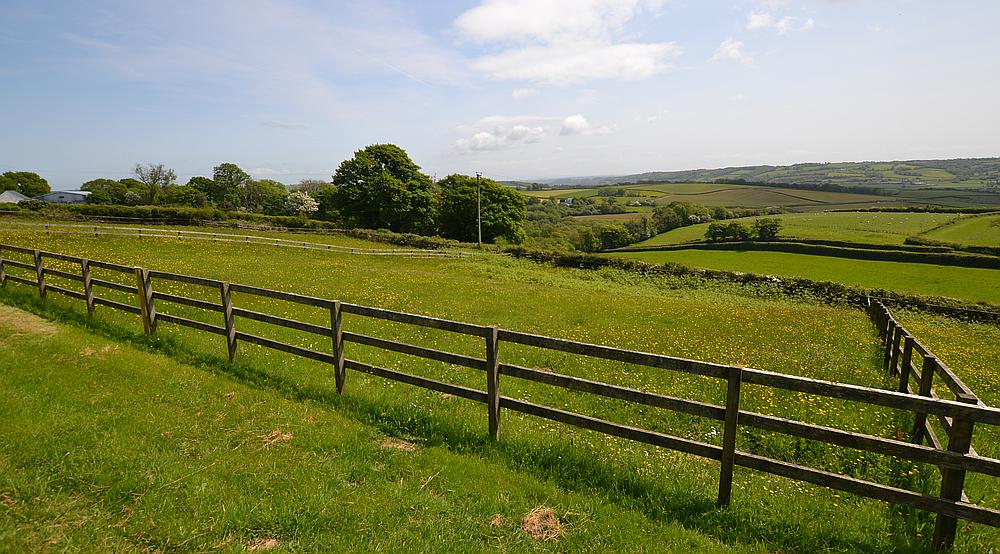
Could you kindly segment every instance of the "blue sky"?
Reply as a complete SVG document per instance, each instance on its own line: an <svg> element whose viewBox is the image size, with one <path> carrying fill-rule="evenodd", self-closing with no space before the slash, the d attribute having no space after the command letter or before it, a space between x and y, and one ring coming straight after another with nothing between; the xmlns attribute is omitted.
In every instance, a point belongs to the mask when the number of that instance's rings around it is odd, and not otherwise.
<svg viewBox="0 0 1000 554"><path fill-rule="evenodd" d="M293 183L303 178L328 178L341 161L366 144L388 142L402 146L431 175L480 172L502 180L795 162L1000 156L1000 35L1000 1L744 0L721 2L634 0L488 0L481 2L272 2L267 0L176 2L60 2L0 0L0 170L35 170L60 189L73 188L94 177L126 177L136 162L166 163L184 180L193 175L208 175L217 163L233 162L256 175Z"/></svg>

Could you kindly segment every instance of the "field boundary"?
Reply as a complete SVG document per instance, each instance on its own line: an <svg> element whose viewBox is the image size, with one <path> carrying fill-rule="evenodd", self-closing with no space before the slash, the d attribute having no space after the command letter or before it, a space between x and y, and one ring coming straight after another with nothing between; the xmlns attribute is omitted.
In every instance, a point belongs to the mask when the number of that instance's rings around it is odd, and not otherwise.
<svg viewBox="0 0 1000 554"><path fill-rule="evenodd" d="M174 324L225 337L229 360L234 361L241 341L333 365L336 391L343 394L348 369L486 404L489 438L499 440L502 409L510 410L625 439L682 452L721 462L717 506L726 506L730 502L735 465L862 496L938 514L933 543L938 549L952 546L959 519L1000 528L1000 511L969 502L963 491L967 471L1000 478L1000 460L979 456L971 447L974 424L1000 426L1000 409L985 406L943 363L906 331L902 350L898 349L905 332L880 302L869 302L870 314L883 335L889 368L901 370L909 384L914 349L923 357L920 385L937 373L956 394L955 401L928 394L879 389L587 343L402 312L206 278L135 267L15 246L0 245L0 287L10 282L35 288L43 299L51 292L84 302L91 317L99 305L139 316L145 334L154 335L161 323ZM925 494L736 450L737 433L741 425L937 466L943 477L939 496ZM503 342L713 378L726 388L725 404L718 406L502 362L499 349ZM501 376L528 381L725 422L721 446L622 424L502 395ZM741 396L752 393L744 385L767 387L899 410L913 415L920 440L906 441L874 436L741 410ZM351 332L344 328L343 313L482 338L484 357L473 357ZM485 391L372 365L345 356L345 343L353 343L469 368L485 374ZM318 325L235 306L233 293L328 309L330 325ZM301 347L237 330L239 317L329 338L330 352ZM162 292L156 283L182 283L218 292L218 303ZM203 310L219 320L217 325L162 312L163 305L185 305ZM924 446L923 437L935 432L927 423L928 416L937 418L950 437L945 448L938 441ZM134 303L118 302L95 294L94 287L134 294ZM108 273L108 279L92 276L93 267ZM46 260L57 260L61 269L45 265ZM79 272L67 271L67 264L79 265ZM46 279L61 280L58 286Z"/></svg>
<svg viewBox="0 0 1000 554"><path fill-rule="evenodd" d="M703 242L641 247L627 247L603 252L603 253L672 251L693 250L754 251L769 251L875 261L886 261L930 264L983 269L1000 269L1000 257L977 254L969 254L946 252L914 252L906 250L896 250L877 247L873 248L855 248L817 244L795 241L741 241L739 242Z"/></svg>
<svg viewBox="0 0 1000 554"><path fill-rule="evenodd" d="M111 226L59 223L35 223L4 221L0 223L0 232L43 232L47 234L70 234L96 236L127 236L137 238L175 238L179 240L196 240L269 246L333 252L356 255L391 256L425 258L455 258L472 256L470 252L458 250L412 249L368 248L352 247L305 241L250 235L156 228Z"/></svg>

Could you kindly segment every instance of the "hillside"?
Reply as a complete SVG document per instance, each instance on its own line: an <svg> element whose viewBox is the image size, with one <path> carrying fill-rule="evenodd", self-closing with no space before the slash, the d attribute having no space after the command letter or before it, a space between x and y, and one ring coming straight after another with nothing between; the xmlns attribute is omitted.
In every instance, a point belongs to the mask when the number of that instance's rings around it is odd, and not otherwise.
<svg viewBox="0 0 1000 554"><path fill-rule="evenodd" d="M806 163L783 166L762 165L675 171L659 171L622 175L542 179L535 182L545 185L567 187L592 187L612 184L627 183L675 181L706 182L741 179L747 182L782 184L834 184L844 186L873 186L889 188L916 187L949 187L977 189L982 188L1000 189L1000 158L970 158L970 159L845 162L823 163Z"/></svg>

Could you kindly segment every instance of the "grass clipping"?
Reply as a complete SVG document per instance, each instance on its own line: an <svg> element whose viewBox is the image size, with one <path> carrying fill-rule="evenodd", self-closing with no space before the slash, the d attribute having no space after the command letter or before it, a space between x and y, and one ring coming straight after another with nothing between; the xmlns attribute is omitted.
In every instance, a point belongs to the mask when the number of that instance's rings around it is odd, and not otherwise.
<svg viewBox="0 0 1000 554"><path fill-rule="evenodd" d="M522 529L532 538L536 540L547 541L556 540L565 535L565 530L556 513L552 508L542 506L538 506L523 517L522 522Z"/></svg>

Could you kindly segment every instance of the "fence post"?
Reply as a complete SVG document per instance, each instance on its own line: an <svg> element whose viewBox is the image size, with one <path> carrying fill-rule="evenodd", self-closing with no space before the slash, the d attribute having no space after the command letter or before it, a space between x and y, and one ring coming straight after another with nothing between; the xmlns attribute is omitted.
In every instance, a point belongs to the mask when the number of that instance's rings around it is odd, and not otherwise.
<svg viewBox="0 0 1000 554"><path fill-rule="evenodd" d="M333 346L333 355L335 359L335 380L337 393L341 394L344 388L346 377L344 347L343 333L342 310L340 301L335 301L330 311L331 327L331 335Z"/></svg>
<svg viewBox="0 0 1000 554"><path fill-rule="evenodd" d="M499 350L498 329L497 325L487 328L486 345L487 401L489 429L490 438L495 441L499 439L500 411L499 368Z"/></svg>
<svg viewBox="0 0 1000 554"><path fill-rule="evenodd" d="M892 375L896 375L900 352L900 344L903 333L903 328L897 324L892 341L889 374Z"/></svg>
<svg viewBox="0 0 1000 554"><path fill-rule="evenodd" d="M4 265L4 260L2 254L2 250L0 250L0 287L6 287L7 278Z"/></svg>
<svg viewBox="0 0 1000 554"><path fill-rule="evenodd" d="M90 270L89 260L83 259L81 262L81 269L87 308L89 317L93 317L95 313L95 307Z"/></svg>
<svg viewBox="0 0 1000 554"><path fill-rule="evenodd" d="M905 394L909 392L909 378L911 373L912 357L914 342L914 337L908 334L905 338L904 343L902 358L900 365L900 379L898 391Z"/></svg>
<svg viewBox="0 0 1000 554"><path fill-rule="evenodd" d="M150 335L155 333L156 329L155 308L152 295L152 288L148 270L138 267L134 268L137 282L137 292L139 300L139 305L145 334Z"/></svg>
<svg viewBox="0 0 1000 554"><path fill-rule="evenodd" d="M884 350L884 370L885 370L891 373L891 368L890 364L892 355L892 347L894 340L894 336L898 331L898 327L894 322L890 321L885 339Z"/></svg>
<svg viewBox="0 0 1000 554"><path fill-rule="evenodd" d="M942 478L940 498L951 501L960 501L963 495L966 470L953 468L942 467ZM954 542L957 528L957 517L938 514L936 520L932 543L935 549L942 550L951 548ZM952 430L948 442L948 451L968 454L970 450L973 431L973 422L954 418L952 424ZM965 392L960 392L956 394L956 401L971 404L978 404L978 399L972 394Z"/></svg>
<svg viewBox="0 0 1000 554"><path fill-rule="evenodd" d="M233 311L233 306L231 296L230 285L227 281L220 284L221 302L223 312L226 334L227 348L230 362L234 361L236 357L237 347L236 334Z"/></svg>
<svg viewBox="0 0 1000 554"><path fill-rule="evenodd" d="M921 370L918 394L925 397L930 397L933 381L933 377L938 363L936 358L925 354ZM927 414L919 412L915 413L914 426L912 437L912 442L916 444L922 444L925 433Z"/></svg>
<svg viewBox="0 0 1000 554"><path fill-rule="evenodd" d="M735 454L736 437L740 404L742 373L742 367L729 367L728 386L726 400L724 429L721 461L720 478L717 503L718 507L727 506L730 502Z"/></svg>
<svg viewBox="0 0 1000 554"><path fill-rule="evenodd" d="M40 250L35 249L33 252L34 261L37 277L37 281L40 297L45 298L46 294L46 289L43 268L43 262Z"/></svg>

